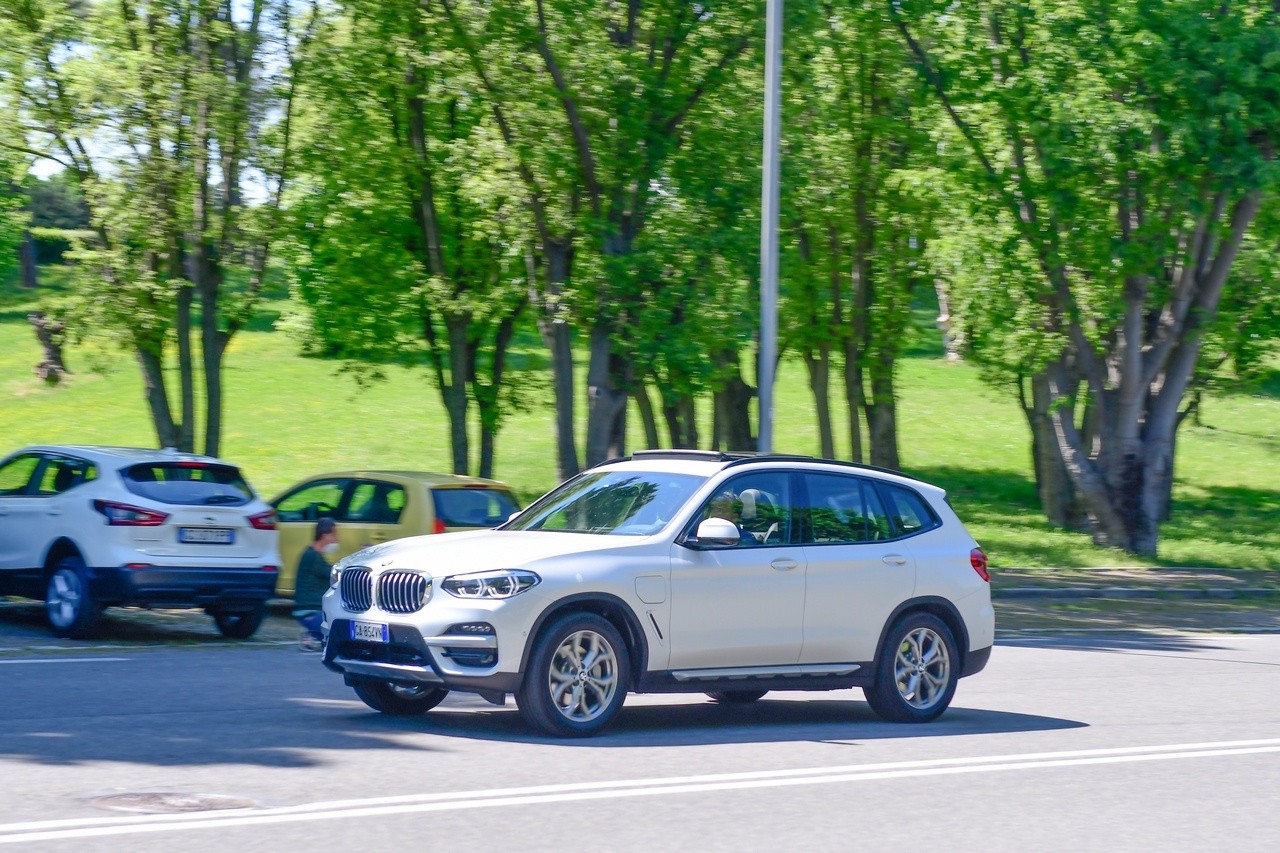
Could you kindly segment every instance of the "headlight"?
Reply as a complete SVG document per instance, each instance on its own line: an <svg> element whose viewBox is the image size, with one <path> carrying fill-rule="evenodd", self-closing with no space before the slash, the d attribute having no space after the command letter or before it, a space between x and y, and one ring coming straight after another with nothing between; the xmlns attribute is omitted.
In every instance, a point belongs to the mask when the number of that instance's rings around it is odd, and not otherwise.
<svg viewBox="0 0 1280 853"><path fill-rule="evenodd" d="M441 587L447 592L457 597L466 599L489 598L508 598L514 596L531 588L540 582L540 577L533 572L517 570L499 570L496 571L448 577L441 582Z"/></svg>
<svg viewBox="0 0 1280 853"><path fill-rule="evenodd" d="M331 587L337 584L341 576L344 567L341 562L339 562L331 567L330 576L330 585Z"/></svg>

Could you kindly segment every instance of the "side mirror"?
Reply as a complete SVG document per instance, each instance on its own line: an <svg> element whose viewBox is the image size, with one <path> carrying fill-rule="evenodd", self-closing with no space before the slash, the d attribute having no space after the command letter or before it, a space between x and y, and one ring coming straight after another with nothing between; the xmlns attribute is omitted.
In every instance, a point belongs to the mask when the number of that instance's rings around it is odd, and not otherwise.
<svg viewBox="0 0 1280 853"><path fill-rule="evenodd" d="M698 526L696 533L696 540L689 542L694 545L708 546L718 545L725 546L738 545L740 541L740 531L736 524L723 518L714 517L703 520Z"/></svg>

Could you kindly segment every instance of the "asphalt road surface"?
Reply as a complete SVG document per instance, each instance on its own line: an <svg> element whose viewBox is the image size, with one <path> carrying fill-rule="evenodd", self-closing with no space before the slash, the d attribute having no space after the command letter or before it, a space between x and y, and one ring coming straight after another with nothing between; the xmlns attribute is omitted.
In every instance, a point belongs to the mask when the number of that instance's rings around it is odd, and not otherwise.
<svg viewBox="0 0 1280 853"><path fill-rule="evenodd" d="M44 850L448 850L523 851L850 850L1274 850L1280 842L1280 635L1181 635L1130 640L1100 637L1002 642L986 672L962 682L951 710L933 725L907 726L878 722L856 691L771 695L751 707L722 707L696 696L632 696L614 726L603 736L583 741L549 740L529 733L514 710L456 694L422 719L393 719L369 711L315 657L286 646L72 649L0 657L0 844Z"/></svg>

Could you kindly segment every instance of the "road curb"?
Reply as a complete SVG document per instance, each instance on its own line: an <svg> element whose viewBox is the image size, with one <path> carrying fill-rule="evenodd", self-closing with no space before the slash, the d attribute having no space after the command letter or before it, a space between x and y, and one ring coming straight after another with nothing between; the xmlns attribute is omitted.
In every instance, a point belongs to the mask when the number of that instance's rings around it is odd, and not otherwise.
<svg viewBox="0 0 1280 853"><path fill-rule="evenodd" d="M1243 588L1169 588L1147 587L1070 587L1066 588L1034 587L992 588L992 596L994 600L1011 599L1057 599L1061 600L1084 599L1165 600L1207 599L1220 600L1272 598L1280 596L1280 589L1251 587Z"/></svg>

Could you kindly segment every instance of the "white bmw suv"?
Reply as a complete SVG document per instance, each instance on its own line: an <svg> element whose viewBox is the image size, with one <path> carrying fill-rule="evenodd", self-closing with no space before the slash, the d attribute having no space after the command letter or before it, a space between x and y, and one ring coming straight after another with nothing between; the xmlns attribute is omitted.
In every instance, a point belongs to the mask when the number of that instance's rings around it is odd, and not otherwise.
<svg viewBox="0 0 1280 853"><path fill-rule="evenodd" d="M49 623L56 635L81 639L94 634L105 606L200 607L211 615L223 636L245 639L259 628L276 583L280 561L274 510L254 493L235 466L211 457L156 450L114 447L45 445L27 447L0 461L0 593L45 600Z"/></svg>
<svg viewBox="0 0 1280 853"><path fill-rule="evenodd" d="M339 673L367 705L386 714L424 714L453 690L476 693L499 705L512 693L526 721L545 734L591 736L610 722L630 692L702 692L721 702L751 702L774 690L830 690L861 686L872 709L888 721L932 721L949 706L959 678L983 670L993 645L994 625L986 557L950 508L941 489L894 472L808 457L651 450L597 466L563 484L496 529L398 540L364 549L338 562L324 600L325 666Z"/></svg>

